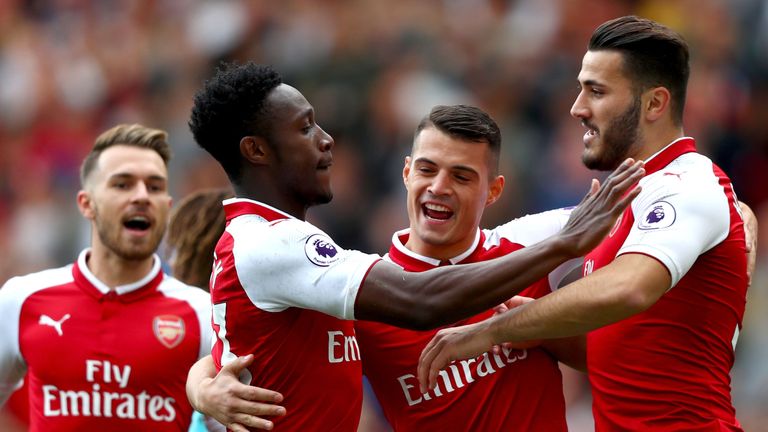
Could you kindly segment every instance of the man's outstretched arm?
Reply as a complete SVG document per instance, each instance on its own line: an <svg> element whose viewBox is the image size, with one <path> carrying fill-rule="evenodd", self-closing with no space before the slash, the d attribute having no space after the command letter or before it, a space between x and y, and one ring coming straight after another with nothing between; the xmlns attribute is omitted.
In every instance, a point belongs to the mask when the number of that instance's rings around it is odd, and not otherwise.
<svg viewBox="0 0 768 432"><path fill-rule="evenodd" d="M504 257L480 263L442 267L424 272L410 273L393 264L382 261L374 265L360 288L355 305L355 318L381 322L401 327L422 330L450 323L490 308L513 296L567 260L581 256L596 246L608 232L619 216L640 191L640 187L634 187L644 174L642 163L627 160L608 177L602 186L595 180L590 191L579 206L573 211L568 222L561 232L537 244L514 252Z"/></svg>

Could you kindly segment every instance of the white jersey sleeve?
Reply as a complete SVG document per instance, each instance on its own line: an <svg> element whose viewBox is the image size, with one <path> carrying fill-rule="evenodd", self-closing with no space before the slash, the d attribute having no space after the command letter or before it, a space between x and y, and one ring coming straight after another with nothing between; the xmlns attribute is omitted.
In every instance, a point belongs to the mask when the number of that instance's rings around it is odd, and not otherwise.
<svg viewBox="0 0 768 432"><path fill-rule="evenodd" d="M354 304L360 285L371 267L380 257L342 248L336 245L328 235L309 223L293 219L284 220L274 223L264 223L256 216L241 216L232 221L226 229L234 239L233 252L237 274L243 288L254 305L265 311L280 312L292 306L319 311L343 319L354 319Z"/></svg>
<svg viewBox="0 0 768 432"><path fill-rule="evenodd" d="M7 281L0 289L0 316L3 320L0 330L0 406L4 405L8 398L18 387L22 383L27 367L21 352L19 340L21 309L26 299L32 294L47 287L71 281L71 266L47 270L25 276L15 277Z"/></svg>
<svg viewBox="0 0 768 432"><path fill-rule="evenodd" d="M200 329L200 346L198 355L198 359L210 354L215 337L211 323L212 308L209 293L200 288L188 285L170 276L166 275L160 287L160 291L166 296L178 299L185 302L195 311Z"/></svg>
<svg viewBox="0 0 768 432"><path fill-rule="evenodd" d="M18 284L18 278L13 278L0 288L0 314L3 318L3 324L0 328L0 405L3 405L15 389L19 381L25 375L26 367L20 352L18 340L21 305L22 300L18 294L18 288L14 285Z"/></svg>
<svg viewBox="0 0 768 432"><path fill-rule="evenodd" d="M730 215L728 200L712 169L711 161L702 155L691 153L684 155L664 169L642 179L640 185L643 189L639 196L632 202L631 206L635 221L617 256L626 253L640 253L653 257L662 263L670 273L673 287L686 274L700 255L724 240L728 235L730 224Z"/></svg>
<svg viewBox="0 0 768 432"><path fill-rule="evenodd" d="M502 239L528 247L545 239L559 232L568 222L573 207L567 207L525 216L508 222L493 229L485 230L486 242L484 246L488 248L499 245ZM575 258L562 264L548 274L550 288L557 289L564 278L575 269L581 266L583 258Z"/></svg>

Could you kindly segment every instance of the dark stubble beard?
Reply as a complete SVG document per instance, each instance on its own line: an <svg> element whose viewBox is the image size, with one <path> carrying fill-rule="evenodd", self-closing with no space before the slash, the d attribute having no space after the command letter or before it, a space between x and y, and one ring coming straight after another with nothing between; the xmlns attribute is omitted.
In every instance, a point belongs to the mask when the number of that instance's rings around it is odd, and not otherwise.
<svg viewBox="0 0 768 432"><path fill-rule="evenodd" d="M585 151L582 155L582 161L589 170L609 171L616 169L628 156L631 149L637 144L639 137L639 122L641 105L641 101L639 97L634 97L631 105L620 115L614 118L606 128L601 132L602 138L601 152L592 157Z"/></svg>

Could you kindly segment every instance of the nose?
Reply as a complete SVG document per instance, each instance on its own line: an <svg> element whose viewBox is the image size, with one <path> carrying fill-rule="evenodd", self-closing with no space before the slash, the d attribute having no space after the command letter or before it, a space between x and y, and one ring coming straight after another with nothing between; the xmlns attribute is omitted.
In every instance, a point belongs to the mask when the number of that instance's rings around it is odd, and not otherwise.
<svg viewBox="0 0 768 432"><path fill-rule="evenodd" d="M149 193L147 185L141 181L137 181L133 191L132 198L132 202L141 203L145 203L149 202Z"/></svg>
<svg viewBox="0 0 768 432"><path fill-rule="evenodd" d="M329 151L333 148L335 144L335 140L324 130L318 126L320 130L320 150L324 152Z"/></svg>
<svg viewBox="0 0 768 432"><path fill-rule="evenodd" d="M585 104L583 100L583 96L584 92L582 90L577 96L570 110L571 116L578 119L586 119L589 115L589 111Z"/></svg>
<svg viewBox="0 0 768 432"><path fill-rule="evenodd" d="M450 194L451 190L450 185L450 174L446 172L440 171L433 177L431 182L428 188L428 193L435 195L446 195Z"/></svg>

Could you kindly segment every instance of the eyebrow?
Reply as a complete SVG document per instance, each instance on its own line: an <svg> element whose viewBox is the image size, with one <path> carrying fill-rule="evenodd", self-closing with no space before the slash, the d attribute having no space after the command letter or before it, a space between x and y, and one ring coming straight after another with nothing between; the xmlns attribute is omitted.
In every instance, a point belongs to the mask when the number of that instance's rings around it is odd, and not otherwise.
<svg viewBox="0 0 768 432"><path fill-rule="evenodd" d="M303 110L297 115L296 120L300 120L313 115L314 111L313 107L310 106L304 110Z"/></svg>
<svg viewBox="0 0 768 432"><path fill-rule="evenodd" d="M456 170L465 171L471 173L479 176L479 173L474 169L468 166L462 165L454 165L449 168ZM414 163L425 163L436 166L438 164L433 161L425 157L420 157L416 159L415 158Z"/></svg>
<svg viewBox="0 0 768 432"><path fill-rule="evenodd" d="M109 179L110 180L125 179L129 179L139 177L141 177L134 174L128 173L117 173L110 176ZM151 180L167 181L167 178L165 176L157 175L150 175L148 178Z"/></svg>
<svg viewBox="0 0 768 432"><path fill-rule="evenodd" d="M579 81L579 84L583 86L598 87L605 87L605 84L604 84L593 79L586 79L588 80L584 80L584 82Z"/></svg>

